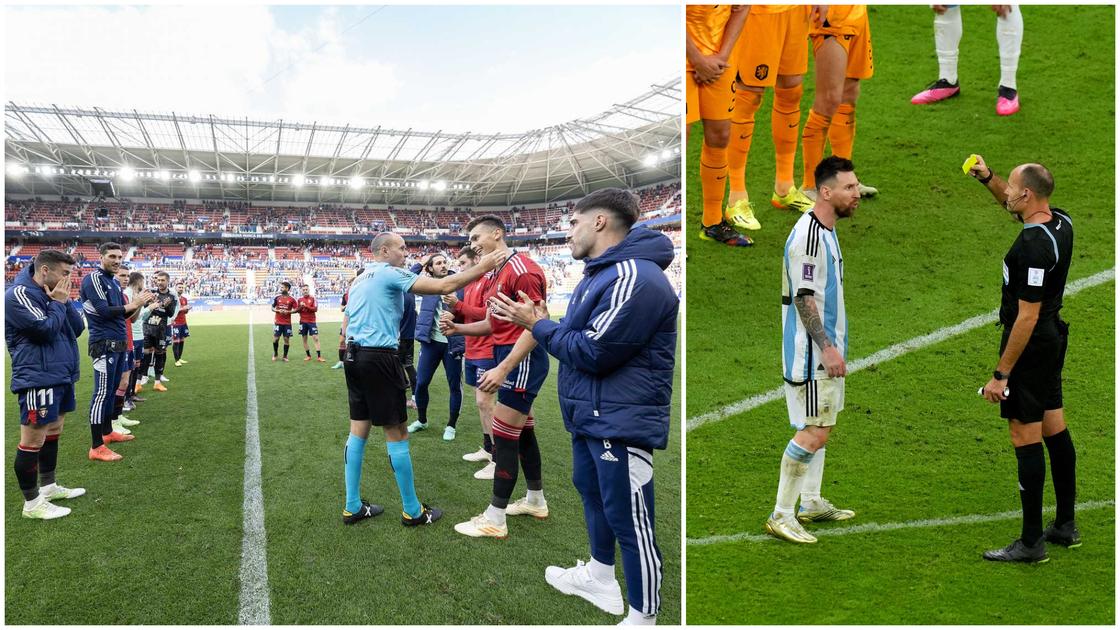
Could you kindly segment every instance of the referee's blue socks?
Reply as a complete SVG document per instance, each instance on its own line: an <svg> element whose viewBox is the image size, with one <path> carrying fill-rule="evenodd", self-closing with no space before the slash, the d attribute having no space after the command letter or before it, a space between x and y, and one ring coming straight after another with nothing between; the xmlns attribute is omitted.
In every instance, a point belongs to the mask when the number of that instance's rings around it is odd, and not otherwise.
<svg viewBox="0 0 1120 630"><path fill-rule="evenodd" d="M360 489L360 484L364 454L367 439L360 438L351 433L348 438L344 451L344 462L346 493L346 501L345 510L353 514L361 508Z"/></svg>
<svg viewBox="0 0 1120 630"><path fill-rule="evenodd" d="M417 497L414 486L412 466L408 439L396 442L387 442L386 445L390 461L401 497L403 510L405 514L412 518L418 517L421 512L421 505Z"/></svg>

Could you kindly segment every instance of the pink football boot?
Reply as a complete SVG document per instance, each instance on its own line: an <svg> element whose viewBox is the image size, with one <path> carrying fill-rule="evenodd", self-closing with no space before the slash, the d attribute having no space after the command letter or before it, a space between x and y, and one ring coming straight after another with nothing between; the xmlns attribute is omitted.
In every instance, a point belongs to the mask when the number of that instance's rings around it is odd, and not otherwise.
<svg viewBox="0 0 1120 630"><path fill-rule="evenodd" d="M1019 111L1020 105L1017 90L999 86L996 108L997 114L1001 116L1008 116L1014 114Z"/></svg>
<svg viewBox="0 0 1120 630"><path fill-rule="evenodd" d="M915 95L911 100L911 104L929 104L945 100L960 95L959 83L950 84L946 79L938 79L938 81L932 83L924 90Z"/></svg>

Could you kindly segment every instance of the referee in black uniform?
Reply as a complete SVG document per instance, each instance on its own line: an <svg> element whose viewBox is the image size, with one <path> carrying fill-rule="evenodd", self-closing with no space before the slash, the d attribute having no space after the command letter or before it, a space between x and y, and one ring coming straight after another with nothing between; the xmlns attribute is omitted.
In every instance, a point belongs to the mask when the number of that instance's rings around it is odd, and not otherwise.
<svg viewBox="0 0 1120 630"><path fill-rule="evenodd" d="M1065 211L1050 206L1049 198L1054 188L1052 174L1041 164L1023 164L1012 170L1006 181L997 177L981 157L969 173L985 185L999 203L1024 226L1003 260L1003 282L999 321L1003 328L999 362L981 394L992 403L1000 403L1001 416L1007 420L1018 463L1018 481L1023 513L1021 536L1006 547L985 552L983 558L994 561L1038 563L1048 561L1046 542L1074 548L1082 544L1074 519L1076 453L1064 418L1061 375L1067 346L1068 324L1061 319L1060 311L1073 249L1073 222ZM1046 473L1043 441L1049 454L1057 505L1056 520L1043 530L1042 522L1043 491Z"/></svg>

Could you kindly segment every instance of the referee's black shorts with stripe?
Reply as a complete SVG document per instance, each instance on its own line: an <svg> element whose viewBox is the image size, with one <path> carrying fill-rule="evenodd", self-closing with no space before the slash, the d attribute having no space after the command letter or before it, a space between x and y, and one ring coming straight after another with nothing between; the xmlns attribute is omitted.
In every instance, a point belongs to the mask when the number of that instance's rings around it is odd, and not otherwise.
<svg viewBox="0 0 1120 630"><path fill-rule="evenodd" d="M392 426L407 422L406 403L406 392L408 388L408 378L395 348L365 348L355 347L352 353L348 351L344 364L351 420L367 420L376 426Z"/></svg>
<svg viewBox="0 0 1120 630"><path fill-rule="evenodd" d="M1015 420L1021 423L1032 423L1041 422L1045 411L1063 408L1062 391L1062 373L1068 340L1068 324L1064 321L1052 319L1037 323L1034 333L1009 376L1008 387L1010 391L1008 398L1000 403L1002 418ZM1010 327L1005 327L1000 349L1001 354L1006 346L1010 333Z"/></svg>

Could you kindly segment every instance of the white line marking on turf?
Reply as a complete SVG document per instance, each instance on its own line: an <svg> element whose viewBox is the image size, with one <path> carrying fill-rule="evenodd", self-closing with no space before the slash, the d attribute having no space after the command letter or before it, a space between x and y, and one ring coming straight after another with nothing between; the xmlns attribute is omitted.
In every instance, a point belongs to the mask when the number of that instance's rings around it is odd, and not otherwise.
<svg viewBox="0 0 1120 630"><path fill-rule="evenodd" d="M239 625L270 625L270 610L264 518L263 494L261 484L261 464L258 409L255 375L255 356L253 344L253 327L252 314L250 311L247 382L243 522L243 538L240 577L241 584L238 617Z"/></svg>
<svg viewBox="0 0 1120 630"><path fill-rule="evenodd" d="M994 322L998 320L998 309L968 319L955 325L942 328L921 336L895 344L866 357L853 361L847 365L849 374L893 359ZM703 425L724 420L730 417L746 412L783 397L783 388L779 387L772 390L752 396L714 411L689 418L687 422L687 430L691 431ZM1115 278L1115 268L1102 271L1068 284L1065 293L1065 297L1070 297L1085 289L1097 286Z"/></svg>
<svg viewBox="0 0 1120 630"><path fill-rule="evenodd" d="M893 531L903 529L924 528L974 524L1016 519L1022 515L1020 510L989 514L976 514L945 518L928 519L881 524L869 523L836 528L816 530L812 534L818 538ZM694 546L738 542L754 542L777 541L774 537L764 534L738 533L729 535L718 535L699 538L687 538L687 545ZM1115 503L1112 499L1102 501L1089 501L1076 504L1075 510L1084 511L1112 507ZM1056 511L1054 506L1044 508L1044 514Z"/></svg>

